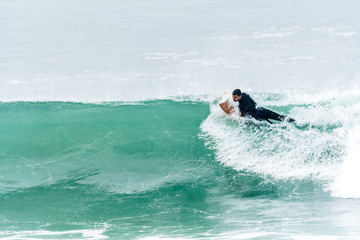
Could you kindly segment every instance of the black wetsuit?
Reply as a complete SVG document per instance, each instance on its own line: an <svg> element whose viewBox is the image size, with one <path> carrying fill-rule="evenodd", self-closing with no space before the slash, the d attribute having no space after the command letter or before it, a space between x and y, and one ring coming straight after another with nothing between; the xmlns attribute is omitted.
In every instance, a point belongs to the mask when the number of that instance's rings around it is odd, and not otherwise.
<svg viewBox="0 0 360 240"><path fill-rule="evenodd" d="M242 99L238 101L239 103L239 108L242 114L246 116L250 116L258 120L264 120L269 122L270 123L269 119L278 120L276 121L281 121L285 120L286 116L285 115L281 115L270 110L265 108L260 107L258 108L255 106L257 105L255 101L247 94L246 93L242 93ZM289 117L289 121L291 122L295 121Z"/></svg>

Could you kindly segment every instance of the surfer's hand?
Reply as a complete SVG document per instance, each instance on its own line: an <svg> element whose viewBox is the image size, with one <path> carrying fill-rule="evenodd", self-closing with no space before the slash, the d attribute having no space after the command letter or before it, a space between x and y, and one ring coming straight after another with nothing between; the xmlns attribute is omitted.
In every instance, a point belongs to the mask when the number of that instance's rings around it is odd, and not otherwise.
<svg viewBox="0 0 360 240"><path fill-rule="evenodd" d="M229 107L230 113L234 113L235 112L234 107L231 106Z"/></svg>

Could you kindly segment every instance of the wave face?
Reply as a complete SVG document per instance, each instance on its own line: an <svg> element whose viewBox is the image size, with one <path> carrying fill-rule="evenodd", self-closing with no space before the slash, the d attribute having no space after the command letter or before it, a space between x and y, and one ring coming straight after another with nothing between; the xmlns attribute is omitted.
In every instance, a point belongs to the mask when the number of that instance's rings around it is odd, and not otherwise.
<svg viewBox="0 0 360 240"><path fill-rule="evenodd" d="M187 168L181 165L182 160L197 160L203 155L202 146L196 136L196 132L202 120L201 116L206 116L208 109L196 104L176 103L169 101L157 101L127 105L117 104L92 104L49 102L37 103L27 103L19 102L1 104L2 117L1 122L2 129L1 138L3 164L6 168L2 174L4 182L1 187L0 192L4 193L14 191L20 188L27 188L54 184L60 181L65 181L70 177L85 184L94 184L101 189L120 194L130 194L136 192L143 192L160 186L165 182L176 181L183 177L183 170ZM188 152L189 147L196 152Z"/></svg>
<svg viewBox="0 0 360 240"><path fill-rule="evenodd" d="M281 123L271 124L230 116L224 116L213 97L182 97L177 100L158 100L134 102L114 102L94 104L63 102L9 102L0 104L0 163L0 234L7 239L49 238L74 239L120 239L203 238L220 239L243 238L292 239L298 237L335 237L344 236L355 239L360 233L357 227L358 211L350 207L358 204L360 193L357 184L359 140L357 133L359 128L360 93L355 91L337 92L336 96L326 93L255 93L251 94L260 105L292 116L297 120L297 124ZM340 211L342 222L338 221ZM304 228L309 229L304 236ZM258 231L252 234L254 227Z"/></svg>

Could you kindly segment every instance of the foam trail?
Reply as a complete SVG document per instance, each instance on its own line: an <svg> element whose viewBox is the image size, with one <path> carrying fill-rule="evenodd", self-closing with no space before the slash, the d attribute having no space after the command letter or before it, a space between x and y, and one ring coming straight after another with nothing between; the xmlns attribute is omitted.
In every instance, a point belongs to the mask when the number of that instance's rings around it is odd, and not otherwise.
<svg viewBox="0 0 360 240"><path fill-rule="evenodd" d="M329 188L334 196L347 197L360 197L360 192L355 185L360 179L357 174L360 167L359 158L360 138L357 134L360 128L357 124L359 117L360 102L358 90L354 89L347 91L340 91L335 94L331 94L331 98L324 94L307 94L305 98L307 102L302 104L298 99L290 101L294 93L271 94L261 93L251 94L261 106L269 107L294 117L299 125L280 123L272 125L244 119L232 116L232 120L222 114L217 105L211 105L211 113L201 126L202 132L207 144L215 150L217 159L225 165L240 171L249 171L257 174L269 176L274 179L293 180L310 180L321 183L325 190Z"/></svg>

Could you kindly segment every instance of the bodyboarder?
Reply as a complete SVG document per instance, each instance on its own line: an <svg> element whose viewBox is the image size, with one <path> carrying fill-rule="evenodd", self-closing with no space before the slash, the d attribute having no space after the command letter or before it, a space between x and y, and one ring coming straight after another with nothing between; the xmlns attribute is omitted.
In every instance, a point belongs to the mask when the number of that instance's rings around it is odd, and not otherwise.
<svg viewBox="0 0 360 240"><path fill-rule="evenodd" d="M260 107L259 106L258 108L256 103L248 94L243 92L242 93L240 89L235 89L232 94L232 97L234 101L239 103L240 116L243 117L247 116L248 117L252 117L260 121L264 121L264 120L270 123L272 123L269 119L280 121L282 121L286 120L289 122L294 122L295 120L284 115L281 115L268 109Z"/></svg>

